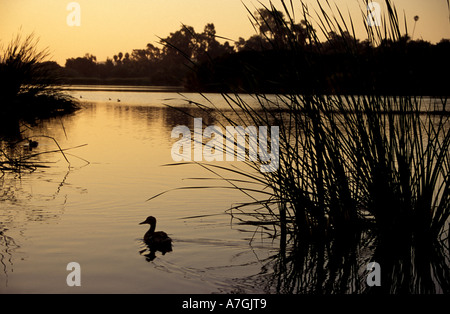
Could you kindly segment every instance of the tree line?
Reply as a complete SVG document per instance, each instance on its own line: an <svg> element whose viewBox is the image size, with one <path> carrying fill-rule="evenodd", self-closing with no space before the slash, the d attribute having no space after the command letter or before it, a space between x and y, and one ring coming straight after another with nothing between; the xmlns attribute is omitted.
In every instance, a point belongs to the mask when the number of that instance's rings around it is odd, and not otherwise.
<svg viewBox="0 0 450 314"><path fill-rule="evenodd" d="M123 53L119 52L101 63L91 53L81 57L67 59L64 67L53 64L68 83L134 84L182 86L188 90L224 92L237 91L291 92L314 93L387 93L448 94L448 75L450 68L448 57L450 53L450 40L443 39L435 45L423 40L412 40L406 35L397 41L385 40L375 46L369 40L361 41L347 31L329 32L322 41L318 40L317 31L307 22L294 23L285 17L281 11L263 9L257 11L254 16L257 33L247 39L241 38L233 42L217 35L214 24L209 22L200 33L196 32L193 27L184 25L178 30L159 40L160 47L149 43L145 48Z"/></svg>
<svg viewBox="0 0 450 314"><path fill-rule="evenodd" d="M142 83L154 85L183 85L184 78L191 69L189 65L202 63L209 59L234 53L236 48L227 41L223 43L218 41L214 24L208 23L201 33L197 33L193 27L185 25L165 38L160 38L160 46L149 43L144 49L135 49L129 53L117 52L112 58L108 57L105 62L99 62L95 56L88 53L81 57L67 59L64 67L59 69L62 75L71 82L95 82L99 81L108 82L127 82Z"/></svg>

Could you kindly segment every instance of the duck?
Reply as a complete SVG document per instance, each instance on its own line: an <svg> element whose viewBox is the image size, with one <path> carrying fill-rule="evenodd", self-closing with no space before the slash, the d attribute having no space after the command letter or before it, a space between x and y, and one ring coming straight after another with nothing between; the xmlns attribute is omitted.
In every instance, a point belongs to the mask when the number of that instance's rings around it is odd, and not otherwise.
<svg viewBox="0 0 450 314"><path fill-rule="evenodd" d="M34 141L30 139L28 139L27 143L24 144L24 147L29 148L27 149L31 150L38 147L38 142L36 141Z"/></svg>
<svg viewBox="0 0 450 314"><path fill-rule="evenodd" d="M29 142L29 146L30 150L32 148L36 148L38 146L38 142L36 141L34 141L30 139L28 140Z"/></svg>
<svg viewBox="0 0 450 314"><path fill-rule="evenodd" d="M161 231L155 231L156 225L156 218L150 215L147 219L139 224L149 224L150 228L145 234L143 239L152 252L156 250L160 251L164 254L172 251L172 239L165 232Z"/></svg>

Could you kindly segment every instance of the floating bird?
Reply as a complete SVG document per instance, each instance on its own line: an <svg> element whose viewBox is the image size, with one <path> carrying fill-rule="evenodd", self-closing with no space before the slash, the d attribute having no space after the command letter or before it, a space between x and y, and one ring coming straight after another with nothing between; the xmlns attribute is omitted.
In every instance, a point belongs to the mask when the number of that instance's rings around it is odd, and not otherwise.
<svg viewBox="0 0 450 314"><path fill-rule="evenodd" d="M81 94L80 97L81 98L82 98Z"/></svg>
<svg viewBox="0 0 450 314"><path fill-rule="evenodd" d="M120 102L122 100L118 99L117 98L117 102Z"/></svg>
<svg viewBox="0 0 450 314"><path fill-rule="evenodd" d="M36 141L32 141L34 140L29 139L29 144L30 148L36 148L38 146L38 142Z"/></svg>
<svg viewBox="0 0 450 314"><path fill-rule="evenodd" d="M38 144L38 142L36 141L30 140L32 139L28 139L28 143L24 144L24 146L28 147L29 150L31 150L35 148L37 148Z"/></svg>
<svg viewBox="0 0 450 314"><path fill-rule="evenodd" d="M150 215L147 219L139 224L149 224L150 228L145 234L143 239L149 248L151 252L160 251L164 254L172 251L172 240L165 232L161 231L155 231L156 225L156 218Z"/></svg>

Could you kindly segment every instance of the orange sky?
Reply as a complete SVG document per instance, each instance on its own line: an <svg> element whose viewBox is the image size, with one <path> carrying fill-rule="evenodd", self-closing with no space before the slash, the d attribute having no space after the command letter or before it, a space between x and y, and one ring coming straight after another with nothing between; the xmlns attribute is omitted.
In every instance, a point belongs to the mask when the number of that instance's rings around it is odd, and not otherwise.
<svg viewBox="0 0 450 314"><path fill-rule="evenodd" d="M154 43L158 40L157 36L165 37L180 28L181 23L193 26L197 32L202 31L205 24L211 22L215 24L218 35L236 40L240 37L247 38L255 33L248 17L244 4L253 11L258 6L258 1L244 0L78 0L81 10L81 26L68 26L66 20L69 13L65 8L71 0L0 0L0 43L4 45L21 29L24 34L34 32L40 39L40 46L49 48L53 60L64 66L66 58L82 56L87 52L96 56L99 62L120 52L130 52L134 49L145 48L147 43ZM405 12L411 33L413 26L413 15L419 15L414 37L436 42L443 38L450 38L450 23L446 0L393 0L403 21L403 12ZM358 21L362 21L360 7L362 0L330 0L330 3L336 3L343 12L349 11ZM278 0L273 0L274 4L281 9ZM357 33L362 34L362 23ZM293 0L297 5L301 0ZM307 3L316 1L308 0Z"/></svg>

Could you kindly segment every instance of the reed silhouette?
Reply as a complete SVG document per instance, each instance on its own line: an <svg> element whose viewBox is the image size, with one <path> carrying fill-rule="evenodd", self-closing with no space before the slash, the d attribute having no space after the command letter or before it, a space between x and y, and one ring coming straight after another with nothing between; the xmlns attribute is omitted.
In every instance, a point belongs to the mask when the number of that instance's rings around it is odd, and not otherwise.
<svg viewBox="0 0 450 314"><path fill-rule="evenodd" d="M283 15L271 4L263 9L271 14L271 18L260 19L258 15L253 15L255 25L270 32L275 29L284 36L266 35L273 51L288 51L290 56L298 57L279 59L278 75L273 78L274 83L284 87L284 93L272 95L263 92L253 93L257 105L248 102L238 94L222 94L229 107L225 110L215 107L213 103L194 103L200 108L215 108L222 121L220 126L279 125L280 165L276 172L259 173L261 161L244 161L250 170L205 163L196 163L251 198L249 202L232 206L229 211L233 218L250 225L274 225L274 235L280 239L280 250L275 260L275 278L278 291L301 293L449 293L450 261L448 241L450 210L450 187L449 183L450 143L449 116L445 110L447 100L444 96L430 99L407 93L400 82L387 89L379 83L379 76L361 72L357 77L366 88L363 94L349 92L330 94L324 92L321 73L326 69L329 48L345 53L345 58L358 65L364 64L365 55L358 52L360 47L354 39L353 24L346 23L340 11L320 1L317 16L312 17L304 4L302 20L306 34L299 35L289 1L282 1ZM386 0L387 13L382 19L383 25L377 29L366 26L368 43L381 50L388 43L395 48L394 61L403 57L406 37L401 29L396 10L390 1ZM379 262L383 270L382 287L368 287L362 270L371 261ZM326 36L335 33L338 40L322 43L311 25L312 18L321 22L320 31ZM326 90L337 91L343 84L338 76L327 80ZM312 59L305 51L305 46L313 49L325 47L328 50L318 50ZM250 91L264 91L265 85L259 86L260 80L254 80ZM242 74L244 79L252 80L251 63ZM308 89L297 89L309 80ZM381 71L383 80L389 74ZM242 176L238 180L231 176ZM392 65L389 60L385 67Z"/></svg>
<svg viewBox="0 0 450 314"><path fill-rule="evenodd" d="M71 113L78 109L78 106L74 99L62 91L61 87L57 86L58 82L57 74L53 71L54 67L54 63L47 61L48 53L46 49L39 51L37 49L38 40L33 33L23 38L20 32L0 53L0 93L2 97L0 104L0 125L7 125L1 129L6 129L18 123L22 120L31 123L38 119L51 117Z"/></svg>

